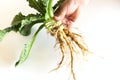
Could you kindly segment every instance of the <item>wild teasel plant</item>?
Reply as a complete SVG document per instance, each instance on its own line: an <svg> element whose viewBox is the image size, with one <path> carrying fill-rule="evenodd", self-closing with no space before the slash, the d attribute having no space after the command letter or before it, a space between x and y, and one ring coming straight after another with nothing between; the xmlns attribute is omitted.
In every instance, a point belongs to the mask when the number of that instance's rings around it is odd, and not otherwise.
<svg viewBox="0 0 120 80"><path fill-rule="evenodd" d="M38 29L31 39L25 44L25 46L22 51L19 59L16 63L15 66L17 66L23 63L27 59L29 55L36 38L40 31L44 28L46 29L48 33L56 39L56 44L59 45L60 51L61 49L62 56L61 60L58 65L57 68L53 69L53 71L59 69L61 67L66 56L66 54L70 56L69 60L70 62L70 69L73 79L76 80L76 78L74 70L74 55L80 53L76 51L79 50L77 49L81 50L82 55L86 55L89 51L85 43L84 42L83 38L80 34L72 32L68 27L61 22L60 21L56 21L53 19L54 15L54 14L59 7L60 7L64 0L58 0L56 4L53 5L53 0L27 0L27 3L28 1L30 7L35 9L37 12L36 14L32 14L24 15L20 12L14 17L12 22L11 23L11 27L8 27L2 30L0 30L0 41L2 41L5 36L10 32L13 31L19 33L24 36L29 36L31 32L32 26L33 28L35 24L40 23L41 23L40 27Z"/></svg>

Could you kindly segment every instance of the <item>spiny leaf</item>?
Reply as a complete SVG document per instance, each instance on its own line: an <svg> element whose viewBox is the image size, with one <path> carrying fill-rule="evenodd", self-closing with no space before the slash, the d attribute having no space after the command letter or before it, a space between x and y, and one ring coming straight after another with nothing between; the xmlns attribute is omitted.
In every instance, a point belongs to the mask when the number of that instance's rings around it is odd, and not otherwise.
<svg viewBox="0 0 120 80"><path fill-rule="evenodd" d="M16 25L20 23L25 17L21 12L17 14L13 19L11 25Z"/></svg>
<svg viewBox="0 0 120 80"><path fill-rule="evenodd" d="M0 40L1 42L7 33L5 30L0 30Z"/></svg>
<svg viewBox="0 0 120 80"><path fill-rule="evenodd" d="M6 34L10 32L11 31L11 27L9 27L3 30L0 30L0 41L2 41Z"/></svg>
<svg viewBox="0 0 120 80"><path fill-rule="evenodd" d="M24 36L28 36L31 32L31 30L34 24L35 26L36 23L40 23L44 21L44 17L40 17L42 16L35 14L37 15L30 14L32 15L25 16L27 17L23 20L22 20L20 29L19 30L20 34L22 34Z"/></svg>
<svg viewBox="0 0 120 80"><path fill-rule="evenodd" d="M11 28L13 31L18 32L20 27L21 27L21 23L23 19L24 20L26 16L25 15L24 16L21 12L17 14L13 19L11 23L12 27Z"/></svg>
<svg viewBox="0 0 120 80"><path fill-rule="evenodd" d="M38 31L41 31L44 26L44 25L45 24L41 25L37 31L32 38L32 39L27 42L27 45L26 43L24 48L25 49L23 49L19 59L16 63L15 66L16 66L24 62L28 57L34 42L36 38L38 33L40 32Z"/></svg>
<svg viewBox="0 0 120 80"><path fill-rule="evenodd" d="M47 4L46 2L49 0L38 0L39 5L41 6L42 10L44 10L44 12L46 12L46 8Z"/></svg>
<svg viewBox="0 0 120 80"><path fill-rule="evenodd" d="M44 15L45 13L45 9L41 8L43 7L43 4L40 0L38 3L38 0L26 0L29 2L29 6L35 9L39 12ZM41 5L41 3L42 3L42 4Z"/></svg>

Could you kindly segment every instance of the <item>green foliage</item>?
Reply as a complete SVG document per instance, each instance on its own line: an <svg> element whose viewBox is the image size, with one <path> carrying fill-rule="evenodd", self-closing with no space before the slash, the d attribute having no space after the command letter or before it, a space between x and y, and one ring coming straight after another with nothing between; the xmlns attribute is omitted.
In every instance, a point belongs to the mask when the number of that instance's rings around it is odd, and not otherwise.
<svg viewBox="0 0 120 80"><path fill-rule="evenodd" d="M2 41L6 34L11 31L11 28L9 27L3 30L0 30L0 41Z"/></svg>
<svg viewBox="0 0 120 80"><path fill-rule="evenodd" d="M43 15L45 14L45 12L46 2L44 2L48 0L43 1L45 0L26 0L29 2L29 6L32 8L36 9L37 11Z"/></svg>
<svg viewBox="0 0 120 80"><path fill-rule="evenodd" d="M25 46L22 51L19 59L16 63L15 66L16 66L24 62L28 57L32 47L37 35L42 29L44 27L44 23L43 25L41 25L32 38L32 39L29 40L25 45Z"/></svg>
<svg viewBox="0 0 120 80"><path fill-rule="evenodd" d="M25 17L21 12L17 14L13 19L11 25L16 25L20 23Z"/></svg>
<svg viewBox="0 0 120 80"><path fill-rule="evenodd" d="M42 0L38 0L39 2L38 6L37 3L37 1L33 0L28 0L30 1L34 1L34 4L30 2L29 5L34 8L38 10L39 10L40 14L41 13L43 14L38 16L36 15L29 15L27 19L26 17L23 21L22 19L21 27L22 26L20 29L20 33L23 35L29 35L30 33L31 27L38 22L42 22L44 24L42 25L41 25L31 40L29 41L28 42L25 46L23 50L22 51L21 55L18 61L19 62L16 62L15 66L16 66L22 63L27 59L32 47L37 35L39 31L41 31L42 28L49 25L47 24L50 23L52 24L52 20L49 20L53 18L53 11L52 4L52 0L45 0L48 2L46 2ZM41 8L42 9L41 7L39 8L38 9L39 4L43 4L45 7L46 8L43 7L43 11L39 9ZM45 13L43 12L45 10ZM45 4L46 3L48 4Z"/></svg>
<svg viewBox="0 0 120 80"><path fill-rule="evenodd" d="M20 25L21 21L25 18L24 14L23 16L22 13L20 13L16 15L13 19L12 23L10 24L13 26L3 29L4 30L0 30L0 41L2 41L2 40L5 36L5 35L11 31L15 31L15 32L19 31L19 29L21 25L21 23Z"/></svg>
<svg viewBox="0 0 120 80"><path fill-rule="evenodd" d="M39 12L36 14L29 14L26 16L21 13L21 12L16 15L13 19L12 24L11 22L11 27L6 28L2 30L0 30L0 41L2 41L6 34L10 32L10 31L19 32L21 35L26 36L30 35L32 27L36 24L39 23L44 24L42 25L41 25L34 35L31 40L30 40L26 43L24 48L21 53L21 55L19 59L16 63L15 65L17 66L18 65L22 63L27 59L31 49L36 38L39 31L43 30L41 29L45 27L48 31L52 28L55 22L53 19L54 15L54 12L57 6L57 8L61 5L61 1L62 1L64 0L59 0L57 4L56 2L56 4L52 6L52 4L53 0L27 0L29 4L30 7L33 8ZM55 8L54 10L52 9Z"/></svg>
<svg viewBox="0 0 120 80"><path fill-rule="evenodd" d="M35 14L29 14L28 17L27 15L25 19L21 21L21 26L19 30L20 34L24 35L22 36L26 36L30 35L31 31L31 27L32 28L34 24L43 22L44 21L44 17L42 17L38 14L34 15Z"/></svg>

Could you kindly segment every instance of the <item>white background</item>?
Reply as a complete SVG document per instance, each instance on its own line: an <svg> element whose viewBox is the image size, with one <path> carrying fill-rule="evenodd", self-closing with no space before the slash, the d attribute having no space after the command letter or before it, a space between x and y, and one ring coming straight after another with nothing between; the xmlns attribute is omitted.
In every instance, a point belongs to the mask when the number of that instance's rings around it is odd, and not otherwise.
<svg viewBox="0 0 120 80"><path fill-rule="evenodd" d="M80 29L82 34L85 36L85 40L88 45L89 49L94 52L94 55L89 56L89 61L85 63L83 67L78 71L79 75L78 80L120 80L119 73L120 75L120 57L119 59L120 53L120 38L119 33L120 35L120 28L119 30L120 24L120 1L118 0L92 0L87 4L89 5L84 6L81 11L81 14L76 24ZM26 62L19 66L15 68L14 64L18 59L20 52L24 46L27 40L31 39L31 35L28 37L24 37L20 35L13 32L12 32L6 36L4 40L0 43L0 80L66 80L65 71L61 71L53 73L48 73L49 71L55 67L58 62L60 58L60 55L58 50L53 48L54 44L54 38L53 38L46 34L47 33L43 30L39 35L33 47L30 55ZM2 29L8 26L10 26L10 22L11 22L13 17L19 12L21 12L24 14L33 13L37 12L32 9L28 7L26 0L0 0L0 29ZM35 29L33 29L34 33Z"/></svg>

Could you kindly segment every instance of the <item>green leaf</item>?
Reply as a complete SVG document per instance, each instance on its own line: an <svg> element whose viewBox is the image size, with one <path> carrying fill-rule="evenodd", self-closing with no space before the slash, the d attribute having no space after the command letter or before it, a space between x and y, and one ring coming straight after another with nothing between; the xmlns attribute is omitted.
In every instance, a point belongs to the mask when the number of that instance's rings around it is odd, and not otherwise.
<svg viewBox="0 0 120 80"><path fill-rule="evenodd" d="M3 30L0 30L0 41L2 41L6 34L10 32L12 30L11 27L9 27Z"/></svg>
<svg viewBox="0 0 120 80"><path fill-rule="evenodd" d="M23 49L19 59L16 63L15 66L16 66L24 62L28 57L34 42L36 38L38 33L43 29L44 25L45 24L41 25L37 31L32 38L32 39L27 42L27 45L26 43L24 48L25 49Z"/></svg>
<svg viewBox="0 0 120 80"><path fill-rule="evenodd" d="M2 30L0 30L0 41L2 41L5 36L10 32L13 31L18 32L20 27L21 27L21 23L16 24L18 25L14 25L10 27L8 27Z"/></svg>
<svg viewBox="0 0 120 80"><path fill-rule="evenodd" d="M38 2L40 6L44 11L45 13L46 11L47 1L49 0L38 0Z"/></svg>
<svg viewBox="0 0 120 80"><path fill-rule="evenodd" d="M31 14L27 15L22 21L21 19L21 27L23 27L25 25L30 24L30 23L35 21L39 19L40 19L44 18L39 14Z"/></svg>
<svg viewBox="0 0 120 80"><path fill-rule="evenodd" d="M21 12L17 14L13 19L11 23L12 27L11 25L11 31L13 31L18 32L20 27L21 27L21 23L23 19L24 20L26 18L25 14L24 16Z"/></svg>
<svg viewBox="0 0 120 80"><path fill-rule="evenodd" d="M24 20L22 20L20 29L19 30L20 34L24 35L22 36L27 36L31 33L31 29L33 26L34 25L37 23L40 23L44 21L44 17L40 17L42 16L36 14L36 15L31 14L27 16L26 17Z"/></svg>
<svg viewBox="0 0 120 80"><path fill-rule="evenodd" d="M0 41L2 41L5 36L8 32L4 30L0 30Z"/></svg>
<svg viewBox="0 0 120 80"><path fill-rule="evenodd" d="M18 25L25 17L21 12L17 14L13 19L11 25Z"/></svg>
<svg viewBox="0 0 120 80"><path fill-rule="evenodd" d="M43 15L45 14L45 9L42 7L45 7L43 4L42 0L26 0L29 2L29 6L35 9Z"/></svg>
<svg viewBox="0 0 120 80"><path fill-rule="evenodd" d="M46 7L47 5L47 3L45 3L49 0L38 0L39 4L45 5L43 6Z"/></svg>
<svg viewBox="0 0 120 80"><path fill-rule="evenodd" d="M31 23L30 24L24 25L19 32L20 32L21 35L26 36L30 35L32 26L35 24Z"/></svg>

